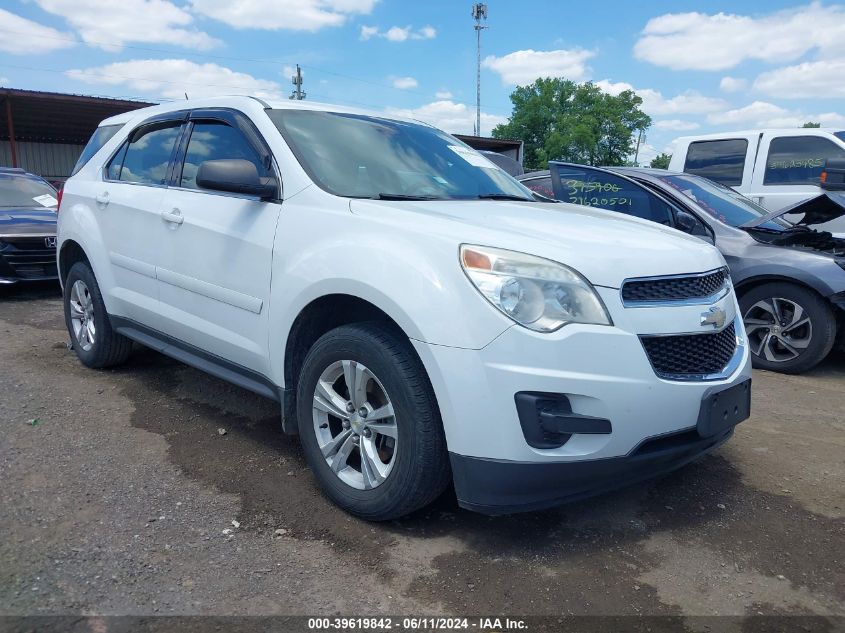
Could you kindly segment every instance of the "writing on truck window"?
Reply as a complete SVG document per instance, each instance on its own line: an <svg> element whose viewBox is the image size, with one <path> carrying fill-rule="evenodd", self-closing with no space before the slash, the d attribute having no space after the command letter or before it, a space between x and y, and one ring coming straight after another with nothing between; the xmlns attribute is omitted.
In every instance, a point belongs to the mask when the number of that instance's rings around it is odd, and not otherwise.
<svg viewBox="0 0 845 633"><path fill-rule="evenodd" d="M845 158L845 150L828 138L817 136L785 136L773 138L770 143L764 175L764 185L789 185L818 184L821 172L827 160L833 158Z"/></svg>

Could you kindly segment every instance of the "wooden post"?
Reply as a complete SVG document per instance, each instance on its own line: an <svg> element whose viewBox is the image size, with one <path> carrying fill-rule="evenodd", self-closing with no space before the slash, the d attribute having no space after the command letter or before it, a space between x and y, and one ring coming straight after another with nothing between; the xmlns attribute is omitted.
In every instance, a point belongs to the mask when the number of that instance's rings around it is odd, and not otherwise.
<svg viewBox="0 0 845 633"><path fill-rule="evenodd" d="M12 117L11 100L8 96L5 101L6 101L7 128L10 141L11 156L12 162L12 167L17 167L17 157L16 142L14 132L14 126Z"/></svg>

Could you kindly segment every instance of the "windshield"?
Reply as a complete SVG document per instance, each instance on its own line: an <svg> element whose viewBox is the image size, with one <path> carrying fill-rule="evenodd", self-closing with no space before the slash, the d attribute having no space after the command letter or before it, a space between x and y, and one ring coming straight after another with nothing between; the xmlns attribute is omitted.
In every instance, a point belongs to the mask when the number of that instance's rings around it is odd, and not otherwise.
<svg viewBox="0 0 845 633"><path fill-rule="evenodd" d="M658 176L659 180L671 187L687 198L693 201L703 210L718 220L730 226L738 227L768 214L766 209L731 189L712 181L700 177L683 175ZM776 218L761 224L759 228L782 231L794 225L781 218Z"/></svg>
<svg viewBox="0 0 845 633"><path fill-rule="evenodd" d="M531 192L483 156L460 141L436 129L420 124L360 115L317 111L277 109L266 112L282 134L306 172L319 187L335 195L354 198L445 199L512 198L529 201L534 199Z"/></svg>
<svg viewBox="0 0 845 633"><path fill-rule="evenodd" d="M0 207L36 207L53 208L57 206L56 192L50 185L45 182L28 177L0 175Z"/></svg>

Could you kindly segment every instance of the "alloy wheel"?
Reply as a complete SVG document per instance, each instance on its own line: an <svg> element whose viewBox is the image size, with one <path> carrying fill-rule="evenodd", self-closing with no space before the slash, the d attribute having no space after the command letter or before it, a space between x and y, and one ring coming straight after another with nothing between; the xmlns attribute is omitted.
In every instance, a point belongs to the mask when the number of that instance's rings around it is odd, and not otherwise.
<svg viewBox="0 0 845 633"><path fill-rule="evenodd" d="M69 299L70 317L74 334L77 342L83 351L89 351L96 342L96 330L94 320L94 302L88 287L81 279L75 281L72 286Z"/></svg>
<svg viewBox="0 0 845 633"><path fill-rule="evenodd" d="M323 371L317 383L313 397L313 423L318 445L326 462L334 474L345 483L357 489L366 490L373 489L385 482L392 470L396 460L398 444L398 430L392 402L382 384L372 371L362 364L351 360L341 360L333 363Z"/></svg>
<svg viewBox="0 0 845 633"><path fill-rule="evenodd" d="M802 306L792 300L773 297L758 301L747 310L743 319L752 353L769 361L777 363L793 360L802 354L811 343L813 333L812 322Z"/></svg>

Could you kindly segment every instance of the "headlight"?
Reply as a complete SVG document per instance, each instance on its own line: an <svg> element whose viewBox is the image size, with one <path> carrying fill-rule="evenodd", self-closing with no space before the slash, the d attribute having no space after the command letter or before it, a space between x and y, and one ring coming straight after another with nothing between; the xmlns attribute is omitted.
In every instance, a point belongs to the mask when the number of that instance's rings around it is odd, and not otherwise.
<svg viewBox="0 0 845 633"><path fill-rule="evenodd" d="M474 285L490 303L514 321L530 329L541 332L552 332L569 323L582 323L602 325L613 325L603 303L589 282L573 269L553 261L522 253L487 247L462 245L460 251L461 264L465 272Z"/></svg>

